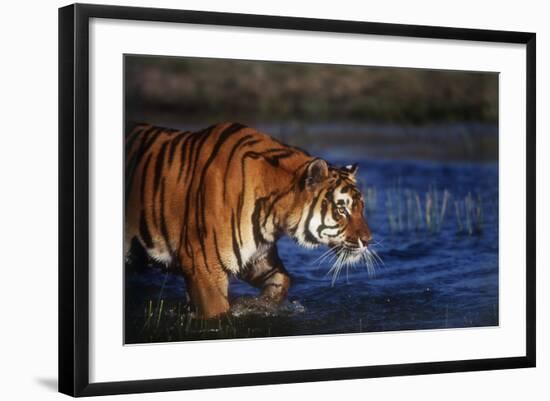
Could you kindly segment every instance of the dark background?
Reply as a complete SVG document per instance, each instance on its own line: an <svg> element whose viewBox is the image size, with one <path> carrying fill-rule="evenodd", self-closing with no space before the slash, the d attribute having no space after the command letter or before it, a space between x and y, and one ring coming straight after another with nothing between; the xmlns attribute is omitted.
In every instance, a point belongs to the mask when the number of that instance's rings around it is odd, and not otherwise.
<svg viewBox="0 0 550 401"><path fill-rule="evenodd" d="M498 73L489 73L295 63L143 56L128 55L125 59L127 119L137 122L145 121L185 129L199 129L221 121L239 122L256 127L293 145L321 148L348 145L370 157L469 160L496 160L498 156Z"/></svg>

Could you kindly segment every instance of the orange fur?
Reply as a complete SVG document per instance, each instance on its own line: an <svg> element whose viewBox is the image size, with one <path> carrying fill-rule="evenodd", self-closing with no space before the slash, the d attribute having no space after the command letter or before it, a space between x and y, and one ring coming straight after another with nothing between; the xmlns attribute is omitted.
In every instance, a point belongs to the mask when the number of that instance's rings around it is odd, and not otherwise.
<svg viewBox="0 0 550 401"><path fill-rule="evenodd" d="M290 280L277 254L275 242L283 234L299 236L305 208L325 187L311 184L311 167L316 159L300 150L283 144L265 134L240 124L223 123L192 133L139 124L126 135L126 154L125 241L127 250L132 239L136 238L152 257L180 270L184 275L191 300L203 317L211 317L226 313L230 307L228 297L228 276L233 273L261 288L263 295L279 302L286 297ZM358 232L368 230L362 218L356 217L349 226ZM328 172L323 172L323 183L335 182L334 169L329 177ZM320 214L318 205L312 204L309 208ZM352 183L344 177L342 182Z"/></svg>

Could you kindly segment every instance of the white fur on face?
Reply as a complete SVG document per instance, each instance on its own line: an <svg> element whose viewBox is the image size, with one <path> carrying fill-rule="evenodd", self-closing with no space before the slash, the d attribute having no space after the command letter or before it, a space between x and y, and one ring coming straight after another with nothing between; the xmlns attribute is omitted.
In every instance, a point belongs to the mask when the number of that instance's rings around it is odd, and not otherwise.
<svg viewBox="0 0 550 401"><path fill-rule="evenodd" d="M341 204L350 212L352 208L353 204L353 200L352 196L348 193L343 193L342 191L343 187L344 186L340 187L335 191L334 198L336 205L340 205Z"/></svg>
<svg viewBox="0 0 550 401"><path fill-rule="evenodd" d="M324 216L321 214L323 202L329 202L325 198L326 190L319 195L314 205L315 200L307 207L302 216L297 232L297 239L300 245L310 248L316 247L320 244L329 245L330 243L343 241L344 234L337 235L341 227L340 221L336 221L332 216L331 208L336 207L333 205L329 205L327 211ZM341 187L334 192L337 192L338 199L341 199L351 205L352 199L350 195L341 193ZM311 211L313 207L313 213L308 222L308 217ZM323 226L325 227L319 232L318 228ZM313 237L314 242L311 241Z"/></svg>

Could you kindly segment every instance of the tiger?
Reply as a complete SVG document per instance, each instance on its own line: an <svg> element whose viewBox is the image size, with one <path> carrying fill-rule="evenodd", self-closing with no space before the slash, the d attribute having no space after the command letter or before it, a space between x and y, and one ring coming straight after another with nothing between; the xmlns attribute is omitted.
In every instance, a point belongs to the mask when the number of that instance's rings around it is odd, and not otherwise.
<svg viewBox="0 0 550 401"><path fill-rule="evenodd" d="M348 263L360 260L368 250L372 234L363 212L365 203L356 181L357 164L338 168L296 147L286 145L265 133L239 123L219 123L198 131L183 131L147 124L138 124L127 130L125 137L125 255L128 256L132 241L137 240L151 258L182 273L190 302L198 315L206 319L221 316L231 311L228 294L229 280L235 276L259 289L261 298L277 304L286 300L291 281L277 250L277 241L286 234L303 247L310 248L326 245Z"/></svg>

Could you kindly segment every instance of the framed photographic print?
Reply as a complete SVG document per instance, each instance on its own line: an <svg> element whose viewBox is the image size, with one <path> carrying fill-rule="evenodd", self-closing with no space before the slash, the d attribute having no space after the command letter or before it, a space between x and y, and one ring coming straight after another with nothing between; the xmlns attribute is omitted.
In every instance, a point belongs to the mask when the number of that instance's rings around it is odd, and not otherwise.
<svg viewBox="0 0 550 401"><path fill-rule="evenodd" d="M59 216L59 391L75 396L160 391L526 367L535 366L535 33L530 33L207 12L77 4L59 9Z"/></svg>

